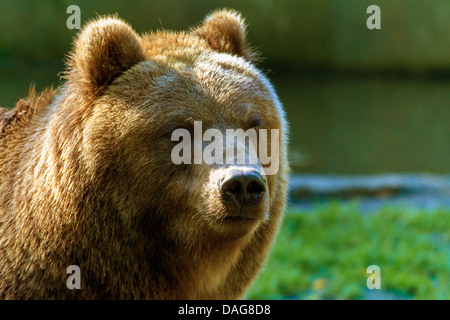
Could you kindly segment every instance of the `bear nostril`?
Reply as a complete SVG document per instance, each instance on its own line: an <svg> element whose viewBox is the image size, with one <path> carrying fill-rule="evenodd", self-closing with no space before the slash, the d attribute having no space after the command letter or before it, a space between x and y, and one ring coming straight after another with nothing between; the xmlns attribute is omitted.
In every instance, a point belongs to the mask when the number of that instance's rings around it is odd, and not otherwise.
<svg viewBox="0 0 450 320"><path fill-rule="evenodd" d="M249 182L246 188L246 189L248 196L246 199L247 200L247 204L254 204L258 203L264 194L265 190L264 184L260 181L256 180Z"/></svg>
<svg viewBox="0 0 450 320"><path fill-rule="evenodd" d="M265 188L264 187L261 183L255 180L256 181L253 181L249 182L246 188L247 188L247 193L251 195L254 194L259 194L263 193Z"/></svg>
<svg viewBox="0 0 450 320"><path fill-rule="evenodd" d="M224 191L232 195L238 195L241 191L242 187L240 181L236 180L232 180L228 186Z"/></svg>
<svg viewBox="0 0 450 320"><path fill-rule="evenodd" d="M221 185L222 198L227 202L236 203L240 207L246 205L248 206L255 205L261 201L265 192L265 186L259 173L255 172L243 172L235 171L230 173L228 178L224 179Z"/></svg>
<svg viewBox="0 0 450 320"><path fill-rule="evenodd" d="M236 202L240 205L239 203L241 196L242 187L241 182L237 179L231 179L224 181L224 182L221 186L222 196L225 201L230 202Z"/></svg>

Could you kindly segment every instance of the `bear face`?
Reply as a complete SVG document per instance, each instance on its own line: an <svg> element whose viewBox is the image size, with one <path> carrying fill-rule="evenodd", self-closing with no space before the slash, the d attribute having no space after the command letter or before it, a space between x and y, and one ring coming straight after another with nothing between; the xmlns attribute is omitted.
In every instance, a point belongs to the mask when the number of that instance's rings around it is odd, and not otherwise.
<svg viewBox="0 0 450 320"><path fill-rule="evenodd" d="M278 229L285 203L287 180L287 125L282 107L270 82L253 64L254 56L245 39L245 25L240 15L233 11L222 10L211 14L202 24L185 33L159 32L139 36L128 24L117 18L100 18L88 24L76 40L68 61L67 82L46 105L30 98L30 109L36 109L29 123L3 136L0 171L19 192L9 193L1 199L0 212L5 223L0 226L1 247L15 259L0 259L0 268L6 270L7 278L0 281L0 296L8 298L92 298L225 299L241 297L262 266ZM239 151L249 154L248 146L236 144L233 154L221 163L173 163L173 149L182 142L210 129L226 138L228 130L266 129L268 133L266 149L278 152L276 174L266 174L268 166L258 159L253 163L237 163L236 158ZM75 264L79 265L82 273L82 289L76 293L65 288L66 267ZM204 140L190 144L183 152L203 152L209 145ZM21 242L6 237L13 229L29 236ZM27 282L16 280L22 269L31 264L39 265L24 276ZM10 155L19 156L26 169L15 167ZM180 129L190 135L174 139L174 132ZM19 254L19 248L33 249L37 254ZM19 150L7 156L6 149ZM219 143L226 147L225 138ZM13 167L8 177L7 168ZM6 190L6 182L0 188Z"/></svg>

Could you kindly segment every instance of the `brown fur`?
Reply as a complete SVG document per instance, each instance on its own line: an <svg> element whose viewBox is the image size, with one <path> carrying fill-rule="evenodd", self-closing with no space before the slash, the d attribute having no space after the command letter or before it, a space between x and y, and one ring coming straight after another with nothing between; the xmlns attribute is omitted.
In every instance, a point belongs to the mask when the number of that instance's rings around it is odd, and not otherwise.
<svg viewBox="0 0 450 320"><path fill-rule="evenodd" d="M244 22L237 12L222 10L212 14L199 26L188 32L158 32L140 36L119 18L99 18L89 23L75 40L73 53L69 55L66 84L55 91L49 90L37 96L34 91L11 111L0 110L0 299L221 299L240 298L263 265L278 229L285 203L287 180L287 128L278 99L266 77L251 64L254 56L246 43ZM204 128L247 128L255 114L262 119L261 127L280 129L280 168L278 174L266 177L267 195L261 204L249 210L270 214L268 220L256 219L239 223L223 223L229 209L220 199L218 185L228 168L224 165L174 165L169 157L175 142L170 141L171 132L178 127L191 127L193 120L202 120ZM78 265L81 270L81 290L69 290L66 286L68 265Z"/></svg>

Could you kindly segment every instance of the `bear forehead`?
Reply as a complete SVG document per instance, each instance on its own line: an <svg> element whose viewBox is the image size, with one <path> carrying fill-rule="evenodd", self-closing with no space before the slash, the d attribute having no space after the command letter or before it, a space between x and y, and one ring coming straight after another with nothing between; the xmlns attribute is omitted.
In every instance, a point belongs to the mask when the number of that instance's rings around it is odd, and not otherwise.
<svg viewBox="0 0 450 320"><path fill-rule="evenodd" d="M204 85L215 85L215 91L223 85L234 86L240 86L241 91L246 86L256 83L261 76L256 68L248 61L243 57L226 53L222 53L211 49L205 40L186 33L158 32L156 33L147 35L142 38L142 43L147 61L153 61L162 69L169 70L185 77L196 77L196 80Z"/></svg>
<svg viewBox="0 0 450 320"><path fill-rule="evenodd" d="M178 117L182 115L195 120L213 118L229 119L235 122L239 119L247 119L254 113L262 113L269 114L273 117L278 118L276 103L277 99L269 81L263 73L244 57L237 55L214 50L203 40L185 33L168 33L145 34L141 40L145 55L145 60L138 63L114 80L102 100L109 104L111 95L115 96L116 101L121 102L123 108L141 114L150 119L162 118L164 114L170 117Z"/></svg>
<svg viewBox="0 0 450 320"><path fill-rule="evenodd" d="M158 56L140 63L120 77L117 82L135 83L141 86L140 79L147 83L148 93L154 96L164 96L171 99L181 99L192 98L197 99L196 95L203 97L207 96L219 103L256 99L272 101L273 97L263 75L254 67L243 58L222 53L206 52L194 56L188 60L184 58L178 60L173 57L168 61Z"/></svg>

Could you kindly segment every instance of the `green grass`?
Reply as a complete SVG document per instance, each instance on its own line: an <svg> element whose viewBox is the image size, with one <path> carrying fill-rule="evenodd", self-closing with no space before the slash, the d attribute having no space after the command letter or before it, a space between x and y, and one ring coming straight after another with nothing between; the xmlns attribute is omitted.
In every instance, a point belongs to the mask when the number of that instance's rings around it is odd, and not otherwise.
<svg viewBox="0 0 450 320"><path fill-rule="evenodd" d="M303 212L292 209L288 210L278 237L266 266L253 285L247 296L248 299L281 299L285 298L306 299L364 299L369 292L377 291L378 296L382 298L419 299L450 299L450 210L425 211L411 208L386 207L373 214L363 215L359 212L357 204L346 205L335 202L328 205L323 205L310 212ZM365 283L370 275L365 272L369 265L379 265L381 272L381 290L368 290Z"/></svg>

